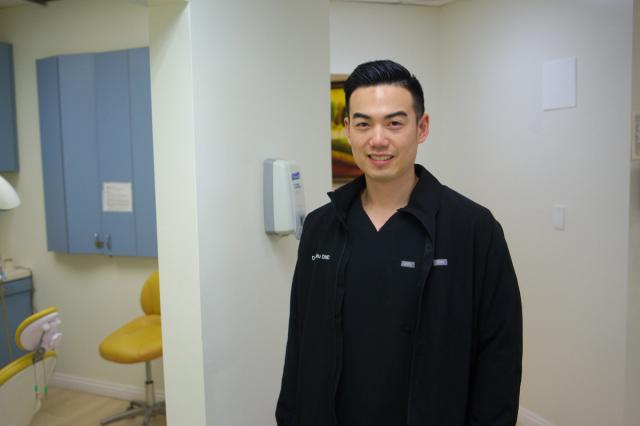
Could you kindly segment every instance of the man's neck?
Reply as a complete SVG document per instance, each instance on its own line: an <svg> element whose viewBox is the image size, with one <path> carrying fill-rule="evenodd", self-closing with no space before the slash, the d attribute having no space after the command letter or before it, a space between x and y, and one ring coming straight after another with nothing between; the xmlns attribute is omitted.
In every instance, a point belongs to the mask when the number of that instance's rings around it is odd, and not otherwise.
<svg viewBox="0 0 640 426"><path fill-rule="evenodd" d="M387 182L383 181L375 181L365 177L366 181L366 187L361 196L362 204L364 209L378 229L399 209L407 205L418 178L413 172L399 179Z"/></svg>

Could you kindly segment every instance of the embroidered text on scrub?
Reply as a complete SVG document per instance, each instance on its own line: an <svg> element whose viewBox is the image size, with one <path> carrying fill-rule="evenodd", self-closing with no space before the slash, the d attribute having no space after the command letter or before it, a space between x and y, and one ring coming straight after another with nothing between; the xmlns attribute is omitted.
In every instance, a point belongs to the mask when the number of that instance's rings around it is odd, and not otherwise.
<svg viewBox="0 0 640 426"><path fill-rule="evenodd" d="M312 255L311 259L312 261L319 260L330 260L331 258L330 254L320 254L316 253L315 255Z"/></svg>

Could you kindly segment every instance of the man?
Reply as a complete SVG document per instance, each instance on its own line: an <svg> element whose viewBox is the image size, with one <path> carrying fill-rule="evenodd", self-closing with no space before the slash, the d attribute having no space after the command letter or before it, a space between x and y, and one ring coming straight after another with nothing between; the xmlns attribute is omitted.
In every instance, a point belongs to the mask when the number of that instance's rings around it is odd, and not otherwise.
<svg viewBox="0 0 640 426"><path fill-rule="evenodd" d="M488 210L443 185L422 166L414 164L418 147L429 134L429 116L425 114L422 88L417 79L402 66L391 61L374 61L358 66L345 83L347 115L345 127L355 160L364 175L330 194L331 202L308 215L304 226L292 288L289 332L281 391L275 415L279 426L396 426L515 425L517 419L522 353L522 319L519 289L502 229Z"/></svg>

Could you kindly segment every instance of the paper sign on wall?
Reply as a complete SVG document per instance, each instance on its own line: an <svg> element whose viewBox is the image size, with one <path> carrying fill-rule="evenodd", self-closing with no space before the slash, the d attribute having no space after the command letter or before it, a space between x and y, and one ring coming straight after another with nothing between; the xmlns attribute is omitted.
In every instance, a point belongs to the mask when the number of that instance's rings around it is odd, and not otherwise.
<svg viewBox="0 0 640 426"><path fill-rule="evenodd" d="M132 190L132 186L131 182L103 182L102 197L103 212L133 212Z"/></svg>
<svg viewBox="0 0 640 426"><path fill-rule="evenodd" d="M577 57L575 56L544 62L543 67L543 110L549 110L576 107L577 103L576 99L577 95Z"/></svg>

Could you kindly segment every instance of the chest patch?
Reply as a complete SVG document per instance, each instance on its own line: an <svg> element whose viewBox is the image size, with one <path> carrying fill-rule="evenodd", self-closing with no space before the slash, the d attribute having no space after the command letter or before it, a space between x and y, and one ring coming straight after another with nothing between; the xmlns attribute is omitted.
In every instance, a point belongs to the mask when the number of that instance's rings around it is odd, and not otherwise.
<svg viewBox="0 0 640 426"><path fill-rule="evenodd" d="M404 268L408 268L415 269L415 261L402 260L400 264L400 266Z"/></svg>

